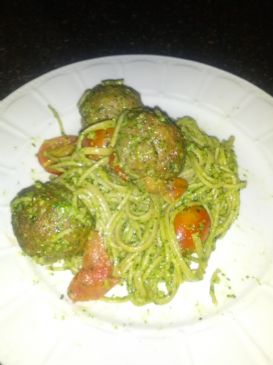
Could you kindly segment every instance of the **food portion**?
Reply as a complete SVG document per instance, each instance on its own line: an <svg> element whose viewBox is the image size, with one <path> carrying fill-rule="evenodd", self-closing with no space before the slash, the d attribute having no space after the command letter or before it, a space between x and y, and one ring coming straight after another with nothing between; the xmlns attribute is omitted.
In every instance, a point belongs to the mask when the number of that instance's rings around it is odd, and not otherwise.
<svg viewBox="0 0 273 365"><path fill-rule="evenodd" d="M194 251L196 249L193 235L198 235L201 243L203 243L208 237L210 232L211 222L210 216L206 210L203 206L193 205L182 210L177 213L174 219L174 225L177 239L182 249Z"/></svg>
<svg viewBox="0 0 273 365"><path fill-rule="evenodd" d="M78 104L80 113L82 117L82 123L83 127L105 120L110 119L117 118L123 110L136 108L142 106L141 98L138 92L130 87L125 85L122 80L105 80L91 89L86 90L80 99Z"/></svg>
<svg viewBox="0 0 273 365"><path fill-rule="evenodd" d="M174 120L158 108L143 107L139 98L135 97L136 102L123 104L113 90L117 86L125 86L119 81L109 80L90 90L108 90L102 99L103 103L92 104L91 114L83 114L85 128L81 129L77 136L59 136L43 142L38 152L38 161L51 174L48 183L38 183L18 194L11 204L13 229L20 245L26 254L51 267L69 269L73 275L67 293L72 302L94 300L122 302L129 301L136 305L168 303L175 295L183 282L201 280L205 274L211 253L215 249L217 239L225 234L239 214L240 200L240 191L246 184L239 179L236 157L233 147L234 138L222 141L205 133L193 118L187 116ZM83 113L83 106L88 99L85 92L79 103L80 112ZM104 112L111 110L111 114L98 114L99 105L103 105ZM117 294L116 287L122 287L123 295ZM130 95L139 95L136 91L130 88Z"/></svg>
<svg viewBox="0 0 273 365"><path fill-rule="evenodd" d="M184 144L182 134L180 130L170 119L167 115L162 113L159 109L151 109L145 108L132 110L123 115L122 121L119 129L115 145L115 150L117 161L124 173L132 179L151 177L158 179L170 179L179 175L182 170L184 159Z"/></svg>
<svg viewBox="0 0 273 365"><path fill-rule="evenodd" d="M76 146L77 136L71 136L63 135L65 136L60 136L44 141L40 148L37 156L40 163L48 173L55 174L59 175L61 172L57 170L52 169L50 165L53 165L61 159L59 158L69 157L74 151Z"/></svg>
<svg viewBox="0 0 273 365"><path fill-rule="evenodd" d="M44 263L52 263L62 259L68 260L73 257L82 255L89 233L92 228L94 223L91 215L84 205L79 201L73 204L73 193L66 186L53 182L42 183L38 182L36 184L21 191L11 204L12 216L12 225L19 244L25 253L30 256L39 259Z"/></svg>
<svg viewBox="0 0 273 365"><path fill-rule="evenodd" d="M85 248L81 268L74 277L69 285L68 292L69 297L74 301L82 301L99 299L118 283L118 279L112 276L113 266L108 256L102 239L98 232L93 231L89 236Z"/></svg>

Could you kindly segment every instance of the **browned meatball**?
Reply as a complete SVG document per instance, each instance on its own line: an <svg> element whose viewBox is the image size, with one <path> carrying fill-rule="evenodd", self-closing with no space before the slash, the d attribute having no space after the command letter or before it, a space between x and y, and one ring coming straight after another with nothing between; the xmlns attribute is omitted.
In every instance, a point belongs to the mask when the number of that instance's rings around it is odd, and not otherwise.
<svg viewBox="0 0 273 365"><path fill-rule="evenodd" d="M34 185L21 191L11 204L12 216L12 224L14 232L21 247L27 255L41 258L44 263L51 263L61 259L67 259L82 254L89 232L93 225L93 221L87 210L82 206L74 207L72 204L72 193L64 186L53 182L43 183L38 182Z"/></svg>
<svg viewBox="0 0 273 365"><path fill-rule="evenodd" d="M115 150L120 167L125 174L133 178L153 177L163 179L169 179L178 175L182 170L184 159L184 147L182 135L179 128L164 114L158 109L141 108L133 111L129 111L125 117L120 129L115 147Z"/></svg>
<svg viewBox="0 0 273 365"><path fill-rule="evenodd" d="M105 120L110 119L117 118L122 111L126 109L130 109L142 106L142 102L139 93L131 87L124 85L122 80L106 80L91 89L85 91L78 104L80 113L82 117L82 123L83 127Z"/></svg>

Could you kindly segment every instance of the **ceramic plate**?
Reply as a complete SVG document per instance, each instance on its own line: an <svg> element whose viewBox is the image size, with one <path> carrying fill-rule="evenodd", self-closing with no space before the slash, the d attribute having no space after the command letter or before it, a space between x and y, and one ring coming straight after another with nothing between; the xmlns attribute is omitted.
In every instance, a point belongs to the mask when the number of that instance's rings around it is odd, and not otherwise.
<svg viewBox="0 0 273 365"><path fill-rule="evenodd" d="M5 365L105 364L181 364L188 365L273 364L273 308L273 231L272 227L273 207L273 101L271 97L253 85L235 76L215 68L195 62L167 57L144 55L131 55L100 58L76 63L48 73L23 86L0 103L0 361ZM158 105L173 117L191 115L207 133L225 139L234 134L241 179L247 180L247 187L242 191L240 215L224 238L218 241L217 248L211 257L205 279L199 282L183 284L174 300L169 304L161 306L151 305L136 307L129 303L115 304L96 302L81 304L71 304L66 297L66 288L70 278L67 272L51 274L43 268L33 264L29 258L22 255L11 229L9 203L20 189L32 184L36 179L45 180L49 178L39 165L35 156L39 146L44 139L59 135L59 127L47 105L52 105L60 114L67 133L77 133L80 128L80 118L76 104L84 90L108 78L123 78L126 83L139 91L145 103L150 106ZM218 267L225 275L216 287L218 305L214 305L209 294L209 284L211 275Z"/></svg>

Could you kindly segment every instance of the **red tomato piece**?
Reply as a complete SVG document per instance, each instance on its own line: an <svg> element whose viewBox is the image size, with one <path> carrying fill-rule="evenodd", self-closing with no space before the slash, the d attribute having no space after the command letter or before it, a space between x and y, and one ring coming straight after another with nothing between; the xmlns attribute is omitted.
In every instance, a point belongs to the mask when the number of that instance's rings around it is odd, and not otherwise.
<svg viewBox="0 0 273 365"><path fill-rule="evenodd" d="M182 178L177 177L170 180L170 181L167 185L167 191L166 196L167 200L168 198L172 201L179 199L185 192L186 191L188 187L188 183L186 180Z"/></svg>
<svg viewBox="0 0 273 365"><path fill-rule="evenodd" d="M57 162L59 158L70 156L74 151L76 147L77 136L67 135L65 136L60 136L50 139L44 141L41 146L39 150L37 155L39 163L41 164L46 171L53 174L60 175L61 172L50 167Z"/></svg>
<svg viewBox="0 0 273 365"><path fill-rule="evenodd" d="M108 268L99 267L94 269L92 268L82 268L75 276L71 282L68 289L68 294L71 300L75 302L78 301L82 301L95 300L99 299L108 292L111 288L117 284L118 280L115 278L108 276Z"/></svg>
<svg viewBox="0 0 273 365"><path fill-rule="evenodd" d="M92 138L86 137L83 139L82 144L83 147L90 147L105 148L109 146L112 137L114 132L114 128L109 128L105 129L101 129L97 130L94 132L94 136ZM96 160L100 158L98 155L94 154L90 154L87 156L91 159Z"/></svg>
<svg viewBox="0 0 273 365"><path fill-rule="evenodd" d="M193 234L198 234L202 242L206 240L209 234L211 225L211 220L209 214L203 206L193 206L183 210L176 215L174 221L174 225L177 239L183 249L191 250L195 249L193 238Z"/></svg>
<svg viewBox="0 0 273 365"><path fill-rule="evenodd" d="M87 138L89 137L84 138L83 143L82 142L83 147L96 147L103 148L108 146L110 142L114 132L114 128L108 128L106 129L99 129L95 131L95 134L93 138Z"/></svg>
<svg viewBox="0 0 273 365"><path fill-rule="evenodd" d="M123 179L123 180L128 181L128 177L124 172L121 167L120 167L116 161L116 157L115 153L112 153L109 157L109 164L113 171Z"/></svg>
<svg viewBox="0 0 273 365"><path fill-rule="evenodd" d="M74 277L71 282L68 289L68 294L71 300L75 302L78 301L82 301L95 300L100 298L110 290L114 286L118 283L118 279L112 276L113 267L105 249L100 235L96 232L92 232L89 237L85 250L83 258L83 267Z"/></svg>
<svg viewBox="0 0 273 365"><path fill-rule="evenodd" d="M83 267L88 268L107 267L110 275L112 272L112 266L111 261L110 261L104 246L103 241L101 237L97 231L92 231L89 236L89 238L86 244L84 253L83 258Z"/></svg>

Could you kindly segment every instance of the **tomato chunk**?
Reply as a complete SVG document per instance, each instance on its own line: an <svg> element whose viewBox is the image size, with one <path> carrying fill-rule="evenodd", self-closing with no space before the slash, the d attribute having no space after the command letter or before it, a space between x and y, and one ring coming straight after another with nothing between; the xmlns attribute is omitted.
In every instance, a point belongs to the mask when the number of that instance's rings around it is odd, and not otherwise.
<svg viewBox="0 0 273 365"><path fill-rule="evenodd" d="M100 236L97 232L92 232L86 246L83 258L83 267L74 277L71 282L68 289L68 295L73 302L80 301L97 300L107 293L110 289L118 283L118 279L112 276L112 272L113 270L111 262L104 247L103 242Z"/></svg>
<svg viewBox="0 0 273 365"><path fill-rule="evenodd" d="M114 132L114 128L108 128L106 129L100 129L96 130L94 136L91 138L87 138L89 137L84 138L83 143L82 142L83 147L95 147L102 148L107 147L110 143Z"/></svg>
<svg viewBox="0 0 273 365"><path fill-rule="evenodd" d="M174 201L178 199L184 194L188 187L188 183L185 179L177 177L170 180L171 181L167 184L166 193L166 198L172 201Z"/></svg>
<svg viewBox="0 0 273 365"><path fill-rule="evenodd" d="M102 238L101 237L97 231L92 231L89 236L88 240L86 244L84 253L83 258L83 267L88 268L106 267L108 270L109 274L112 273L112 265L110 260L105 249Z"/></svg>
<svg viewBox="0 0 273 365"><path fill-rule="evenodd" d="M61 136L46 140L42 144L38 152L37 156L39 162L46 171L53 174L60 175L61 172L51 167L52 165L57 163L60 158L67 157L71 155L74 151L76 147L77 136L69 135Z"/></svg>
<svg viewBox="0 0 273 365"><path fill-rule="evenodd" d="M120 166L118 164L116 160L116 156L115 153L112 153L109 157L109 164L112 169L117 175L123 179L123 180L128 181L128 177L124 172Z"/></svg>
<svg viewBox="0 0 273 365"><path fill-rule="evenodd" d="M82 143L82 147L106 148L109 146L114 132L114 128L108 128L106 129L100 129L96 130L92 136L88 137L88 136L83 139ZM93 160L97 160L101 157L100 156L96 154L88 154L87 157Z"/></svg>
<svg viewBox="0 0 273 365"><path fill-rule="evenodd" d="M209 234L211 226L211 220L209 214L203 206L192 206L181 211L175 216L174 223L175 230L177 239L180 244L182 249L190 250L194 250L195 246L193 238L193 234L198 234L202 242L206 240Z"/></svg>
<svg viewBox="0 0 273 365"><path fill-rule="evenodd" d="M107 269L105 269L100 267L95 269L89 268L82 268L75 276L71 282L68 289L68 294L71 300L75 302L79 301L98 300L109 291L112 287L116 285L118 281L116 278L110 277L108 275Z"/></svg>

